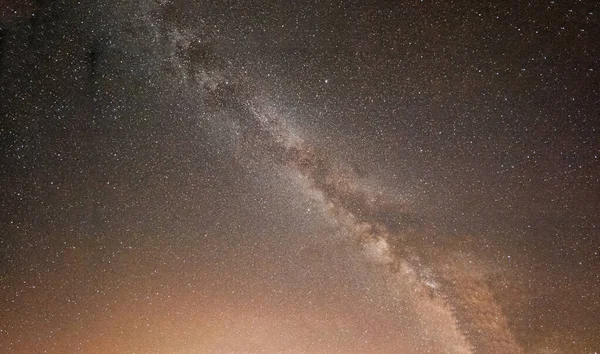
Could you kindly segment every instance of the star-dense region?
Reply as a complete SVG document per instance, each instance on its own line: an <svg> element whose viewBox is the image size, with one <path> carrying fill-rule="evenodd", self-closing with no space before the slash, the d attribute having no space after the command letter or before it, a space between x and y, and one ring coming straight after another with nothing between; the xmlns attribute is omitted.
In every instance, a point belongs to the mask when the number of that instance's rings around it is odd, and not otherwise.
<svg viewBox="0 0 600 354"><path fill-rule="evenodd" d="M0 6L0 353L595 353L600 352L600 5L594 1L362 1L22 0L4 0Z"/></svg>

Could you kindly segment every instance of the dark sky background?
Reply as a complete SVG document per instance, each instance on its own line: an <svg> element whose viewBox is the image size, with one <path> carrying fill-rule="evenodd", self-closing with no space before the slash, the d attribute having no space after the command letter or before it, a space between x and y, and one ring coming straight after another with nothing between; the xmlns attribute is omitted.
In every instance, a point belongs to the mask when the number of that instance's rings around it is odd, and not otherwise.
<svg viewBox="0 0 600 354"><path fill-rule="evenodd" d="M181 0L99 1L1 1L0 13L0 353L596 353L600 349L600 6L594 1L481 2L477 1L203 1Z"/></svg>

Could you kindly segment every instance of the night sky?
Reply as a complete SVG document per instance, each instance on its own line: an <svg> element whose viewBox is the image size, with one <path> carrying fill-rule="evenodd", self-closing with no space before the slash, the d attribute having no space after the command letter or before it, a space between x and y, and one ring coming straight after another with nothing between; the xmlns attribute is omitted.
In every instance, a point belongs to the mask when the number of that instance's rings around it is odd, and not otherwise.
<svg viewBox="0 0 600 354"><path fill-rule="evenodd" d="M54 0L1 0L0 9L0 353L595 353L600 351L600 5L595 1L432 1L350 0L338 1Z"/></svg>

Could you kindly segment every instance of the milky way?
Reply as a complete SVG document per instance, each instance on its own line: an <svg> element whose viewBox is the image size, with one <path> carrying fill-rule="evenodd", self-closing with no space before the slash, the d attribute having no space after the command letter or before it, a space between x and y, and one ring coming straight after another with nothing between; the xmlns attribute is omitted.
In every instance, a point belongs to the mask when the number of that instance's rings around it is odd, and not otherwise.
<svg viewBox="0 0 600 354"><path fill-rule="evenodd" d="M368 1L331 3L150 1L88 2L63 1L8 2L0 13L1 35L0 99L2 156L0 162L1 295L0 352L15 353L590 353L600 351L599 130L598 4L495 4Z"/></svg>
<svg viewBox="0 0 600 354"><path fill-rule="evenodd" d="M277 113L254 102L244 102L250 107L248 111L250 126L256 125L254 138L267 145L272 157L278 162L291 167L305 183L306 193L314 196L327 214L342 228L342 232L362 246L365 258L369 261L384 266L382 271L389 273L390 291L397 296L409 301L420 321L428 330L436 333L436 339L444 342L442 351L447 352L468 353L475 349L482 352L510 352L517 353L522 351L510 332L500 306L495 301L492 291L485 283L485 271L471 271L472 265L462 264L463 259L457 259L456 255L438 252L421 264L418 253L409 250L417 249L425 253L424 246L411 239L405 229L416 228L415 222L406 206L387 199L385 192L362 185L352 169L339 166L322 152L308 146L285 129ZM465 332L461 332L457 316L464 317ZM486 336L474 335L470 338L464 338L475 331L486 331ZM459 311L454 312L454 304L461 306ZM419 263L417 269L410 261L414 260Z"/></svg>

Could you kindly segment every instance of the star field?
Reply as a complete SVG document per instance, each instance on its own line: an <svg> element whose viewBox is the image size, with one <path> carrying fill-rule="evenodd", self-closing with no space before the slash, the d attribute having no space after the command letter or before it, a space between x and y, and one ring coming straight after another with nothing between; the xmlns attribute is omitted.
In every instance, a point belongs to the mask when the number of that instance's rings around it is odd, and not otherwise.
<svg viewBox="0 0 600 354"><path fill-rule="evenodd" d="M600 64L600 7L592 1L480 2L381 1L190 1L186 0L60 1L4 1L0 17L0 353L594 353L600 351Z"/></svg>

